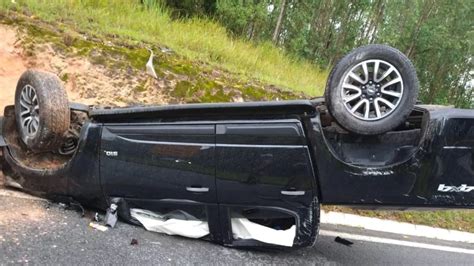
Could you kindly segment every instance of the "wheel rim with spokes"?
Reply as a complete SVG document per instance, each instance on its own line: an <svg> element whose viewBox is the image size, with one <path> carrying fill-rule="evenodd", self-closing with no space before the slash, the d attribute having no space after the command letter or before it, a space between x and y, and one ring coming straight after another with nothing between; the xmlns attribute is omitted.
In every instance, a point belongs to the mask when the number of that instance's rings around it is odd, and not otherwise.
<svg viewBox="0 0 474 266"><path fill-rule="evenodd" d="M352 116L365 121L370 121L382 119L392 113L400 104L403 94L403 80L398 70L392 65L386 61L375 59L363 61L352 68L343 78L343 83L340 89L343 102L346 109Z"/></svg>
<svg viewBox="0 0 474 266"><path fill-rule="evenodd" d="M34 136L38 131L40 122L39 111L39 105L37 96L36 91L31 85L26 85L21 89L20 102L20 119L22 131L25 135L30 136Z"/></svg>

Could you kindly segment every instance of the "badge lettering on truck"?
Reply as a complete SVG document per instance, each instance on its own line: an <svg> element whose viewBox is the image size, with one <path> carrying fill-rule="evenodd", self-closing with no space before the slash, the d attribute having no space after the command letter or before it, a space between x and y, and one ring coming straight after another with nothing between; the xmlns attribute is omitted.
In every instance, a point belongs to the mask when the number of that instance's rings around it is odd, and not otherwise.
<svg viewBox="0 0 474 266"><path fill-rule="evenodd" d="M444 184L440 184L438 188L438 191L443 192L470 192L474 190L474 186L467 186L466 184L462 184L462 185L458 187L456 186L448 186Z"/></svg>
<svg viewBox="0 0 474 266"><path fill-rule="evenodd" d="M118 155L118 151L108 151L104 150L105 155L109 157L117 157Z"/></svg>

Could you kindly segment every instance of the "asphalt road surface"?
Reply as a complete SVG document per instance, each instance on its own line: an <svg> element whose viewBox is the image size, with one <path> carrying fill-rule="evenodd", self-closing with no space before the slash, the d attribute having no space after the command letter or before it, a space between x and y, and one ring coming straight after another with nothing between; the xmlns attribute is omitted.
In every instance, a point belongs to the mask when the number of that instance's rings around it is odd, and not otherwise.
<svg viewBox="0 0 474 266"><path fill-rule="evenodd" d="M50 204L44 201L8 196L0 196L0 265L9 264L52 264L71 265L98 264L102 265L121 264L145 265L154 264L274 264L303 265L312 264L337 265L341 264L354 265L385 265L389 264L418 265L474 265L474 245L463 243L441 241L382 233L355 228L322 225L322 233L314 247L289 250L259 251L229 248L201 240L195 240L149 232L140 227L134 226L119 222L116 227L105 232L98 231L88 226L92 213L81 218L79 213L56 204ZM350 247L334 241L338 234L353 242ZM136 239L139 244L131 245L132 239ZM424 245L429 244L427 248L418 248L419 244ZM409 243L416 243L415 247Z"/></svg>

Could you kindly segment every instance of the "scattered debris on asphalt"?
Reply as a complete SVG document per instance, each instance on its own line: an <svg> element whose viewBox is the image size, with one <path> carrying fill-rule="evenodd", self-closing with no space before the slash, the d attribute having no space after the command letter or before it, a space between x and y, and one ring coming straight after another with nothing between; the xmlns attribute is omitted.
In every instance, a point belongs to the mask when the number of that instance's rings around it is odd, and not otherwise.
<svg viewBox="0 0 474 266"><path fill-rule="evenodd" d="M114 228L117 222L118 218L117 210L118 206L116 203L111 203L110 207L108 208L106 212L105 221L106 225L112 228Z"/></svg>
<svg viewBox="0 0 474 266"><path fill-rule="evenodd" d="M335 242L348 246L350 246L354 244L354 243L350 241L340 237L336 237L335 240Z"/></svg>
<svg viewBox="0 0 474 266"><path fill-rule="evenodd" d="M85 210L84 208L80 203L76 202L70 202L70 208L74 210L79 211L81 215L81 219L83 217L85 217Z"/></svg>
<svg viewBox="0 0 474 266"><path fill-rule="evenodd" d="M102 219L101 218L98 212L97 212L94 214L93 221L97 222L101 222Z"/></svg>
<svg viewBox="0 0 474 266"><path fill-rule="evenodd" d="M130 245L138 245L138 240L133 238L131 241Z"/></svg>
<svg viewBox="0 0 474 266"><path fill-rule="evenodd" d="M97 223L95 222L91 222L90 221L89 226L97 230L104 232L108 230L108 227Z"/></svg>

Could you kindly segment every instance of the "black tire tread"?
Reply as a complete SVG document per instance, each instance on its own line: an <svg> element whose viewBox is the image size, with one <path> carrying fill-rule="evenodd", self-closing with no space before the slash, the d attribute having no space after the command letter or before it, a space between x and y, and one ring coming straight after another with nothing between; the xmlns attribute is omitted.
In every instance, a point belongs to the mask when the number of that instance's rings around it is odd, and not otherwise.
<svg viewBox="0 0 474 266"><path fill-rule="evenodd" d="M419 83L414 66L410 60L400 51L390 46L378 44L372 44L356 48L337 62L330 72L326 86L325 99L329 112L343 128L351 132L364 135L374 135L384 133L393 129L403 123L409 115L417 100L419 87ZM364 60L371 59L371 55L388 56L394 59L398 64L399 72L405 73L406 75L401 74L404 80L405 96L401 101L399 107L388 116L378 121L363 121L351 116L344 110L341 102L335 94L338 93L338 87L343 75L342 74L356 64Z"/></svg>
<svg viewBox="0 0 474 266"><path fill-rule="evenodd" d="M15 99L16 116L18 129L22 135L19 119L19 101L22 88L27 84L32 85L36 91L40 108L40 124L38 132L34 138L29 139L28 143L25 143L29 149L36 152L49 151L55 150L61 146L63 141L64 135L68 131L70 123L70 112L67 94L63 87L60 79L55 75L51 73L42 72L31 69L24 72L20 78L17 85Z"/></svg>

